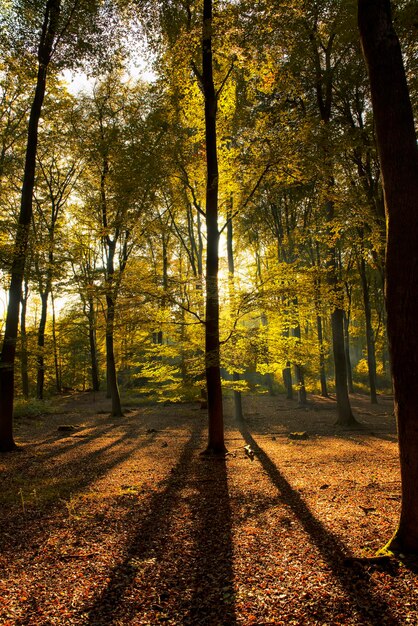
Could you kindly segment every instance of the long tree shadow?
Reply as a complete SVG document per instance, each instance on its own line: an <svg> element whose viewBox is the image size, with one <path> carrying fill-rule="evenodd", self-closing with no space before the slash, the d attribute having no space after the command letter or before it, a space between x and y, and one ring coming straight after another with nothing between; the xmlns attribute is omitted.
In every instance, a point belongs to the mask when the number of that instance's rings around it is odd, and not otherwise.
<svg viewBox="0 0 418 626"><path fill-rule="evenodd" d="M376 590L367 573L363 568L358 567L354 568L345 566L347 555L346 547L315 517L298 492L294 490L269 457L254 439L245 424L240 424L240 431L245 441L251 448L272 482L279 491L282 501L288 505L316 546L335 577L347 594L352 604L364 620L364 624L378 626L382 625L382 616L385 616L385 624L396 625L401 624L392 613L387 603L382 597L378 597Z"/></svg>
<svg viewBox="0 0 418 626"><path fill-rule="evenodd" d="M225 459L210 459L206 460L196 459L194 466L195 470L194 481L196 492L194 499L194 506L196 513L194 528L195 538L195 554L194 587L188 614L184 620L183 624L210 626L214 624L232 626L236 625L233 562L232 520Z"/></svg>
<svg viewBox="0 0 418 626"><path fill-rule="evenodd" d="M164 489L152 496L145 511L128 515L124 523L133 527L132 537L125 548L123 558L113 569L106 587L90 606L81 610L81 614L88 614L88 624L97 626L114 623L128 623L139 613L144 623L167 622L192 626L219 625L234 626L236 622L234 607L231 518L225 461L204 461L198 455L201 427L197 425L165 483Z"/></svg>
<svg viewBox="0 0 418 626"><path fill-rule="evenodd" d="M52 509L62 505L62 500L75 496L87 488L94 482L128 459L132 453L153 443L153 436L138 442L132 438L132 430L130 429L123 435L92 450L84 450L84 441L79 443L79 453L76 459L72 457L65 462L60 464L58 468L53 467L43 472L35 464L37 459L33 461L35 473L36 484L46 481L52 477L54 482L51 488L51 498L42 503L41 510L28 508L24 517L19 510L14 517L9 519L8 524L13 524L15 530L12 541L0 535L0 550L11 548L13 543L20 544L20 531L26 534L32 523L41 528L43 517L48 518ZM27 472L22 475L28 490L33 489L33 484L28 482L27 463L23 468ZM17 479L16 486L16 492L20 484Z"/></svg>
<svg viewBox="0 0 418 626"><path fill-rule="evenodd" d="M59 449L54 447L47 451L42 451L42 459L55 458L64 454L75 448L79 449L88 444L99 437L104 437L111 432L115 427L113 423L108 425L99 426L89 430L88 434L84 434L82 429L73 433L67 433L65 434L57 432L52 433L40 443L43 446L51 446L59 444ZM38 443L27 444L26 448L30 453L32 449L37 451L39 447Z"/></svg>
<svg viewBox="0 0 418 626"><path fill-rule="evenodd" d="M133 529L130 541L125 548L123 558L113 569L109 576L109 582L99 596L95 598L92 605L81 610L82 615L88 614L86 623L94 626L107 625L113 623L128 623L138 612L159 613L163 610L163 606L172 595L171 587L182 582L176 579L176 566L184 566L181 553L177 554L177 564L172 562L172 570L160 575L161 561L175 539L171 534L171 527L176 514L176 505L189 477L193 457L199 444L202 425L196 425L176 464L172 469L163 489L152 495L145 511L132 510L125 520L125 524ZM157 596L149 597L149 585L146 578L158 580ZM128 593L135 584L138 588L138 597ZM141 586L146 587L141 593Z"/></svg>

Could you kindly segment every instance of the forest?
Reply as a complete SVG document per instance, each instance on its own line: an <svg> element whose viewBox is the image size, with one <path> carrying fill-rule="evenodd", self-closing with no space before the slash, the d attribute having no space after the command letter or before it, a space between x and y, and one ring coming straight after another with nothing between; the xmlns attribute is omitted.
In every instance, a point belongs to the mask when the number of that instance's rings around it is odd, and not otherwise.
<svg viewBox="0 0 418 626"><path fill-rule="evenodd" d="M384 624L418 623L418 480L418 147L415 128L418 108L418 4L417 0L3 0L0 4L0 468L3 486L0 539L0 615L4 624Z"/></svg>

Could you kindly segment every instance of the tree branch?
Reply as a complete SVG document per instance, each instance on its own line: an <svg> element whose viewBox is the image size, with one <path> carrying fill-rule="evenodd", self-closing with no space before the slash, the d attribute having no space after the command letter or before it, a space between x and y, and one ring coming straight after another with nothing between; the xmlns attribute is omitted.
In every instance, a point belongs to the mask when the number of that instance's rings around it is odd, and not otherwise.
<svg viewBox="0 0 418 626"><path fill-rule="evenodd" d="M253 197L260 185L264 177L270 169L271 165L272 164L268 163L259 177L256 183L248 196L245 201L227 220L221 229L219 233L220 235L228 225L238 213L245 209Z"/></svg>
<svg viewBox="0 0 418 626"><path fill-rule="evenodd" d="M228 79L231 74L234 67L234 61L233 61L219 88L216 92L216 98L218 99Z"/></svg>

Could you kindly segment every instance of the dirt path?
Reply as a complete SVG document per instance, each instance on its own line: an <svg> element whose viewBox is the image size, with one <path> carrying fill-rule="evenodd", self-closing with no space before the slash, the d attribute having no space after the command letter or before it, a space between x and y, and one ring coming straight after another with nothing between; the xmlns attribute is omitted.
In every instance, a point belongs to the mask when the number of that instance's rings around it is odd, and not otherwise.
<svg viewBox="0 0 418 626"><path fill-rule="evenodd" d="M193 405L133 408L122 420L108 418L104 398L84 394L66 399L60 413L37 420L20 420L17 429L23 452L0 456L1 494L0 624L51 625L169 624L199 626L349 624L418 624L418 584L412 568L391 563L385 566L345 562L350 555L369 556L386 542L395 528L399 506L399 478L396 440L390 398L373 408L364 397L354 397L354 407L364 427L357 431L336 430L333 402L314 398L309 410L299 410L293 402L267 397L245 398L246 421L240 430L231 420L231 404L226 402L228 455L225 460L203 460L199 454L206 442L206 414ZM290 440L289 432L307 432L308 439ZM254 451L254 461L244 451L246 444ZM57 431L62 424L75 430Z"/></svg>

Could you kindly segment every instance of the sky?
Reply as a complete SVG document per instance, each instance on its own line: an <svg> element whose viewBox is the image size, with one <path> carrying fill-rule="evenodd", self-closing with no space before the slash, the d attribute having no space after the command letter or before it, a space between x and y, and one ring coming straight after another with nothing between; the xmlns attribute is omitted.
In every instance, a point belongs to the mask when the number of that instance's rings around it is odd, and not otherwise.
<svg viewBox="0 0 418 626"><path fill-rule="evenodd" d="M74 72L70 70L65 70L61 73L67 85L68 90L72 95L76 95L81 91L91 91L95 81L95 77L90 77L86 74L80 71ZM129 80L129 78L135 79L139 78L146 82L154 82L156 79L156 75L150 67L150 64L144 59L135 58L135 62L130 63L126 75L126 79Z"/></svg>

